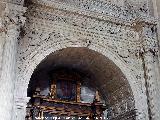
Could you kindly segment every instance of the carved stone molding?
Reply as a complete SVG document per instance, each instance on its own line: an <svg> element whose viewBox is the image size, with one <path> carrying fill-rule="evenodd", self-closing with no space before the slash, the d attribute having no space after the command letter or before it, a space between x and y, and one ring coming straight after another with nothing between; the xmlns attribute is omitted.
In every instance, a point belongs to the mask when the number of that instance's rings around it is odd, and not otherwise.
<svg viewBox="0 0 160 120"><path fill-rule="evenodd" d="M127 3L126 3L125 7L121 7L111 3L95 0L90 0L88 1L84 0L78 1L72 0L68 1L66 0L62 1L52 0L45 0L47 1L41 0L34 1L36 0L32 1L32 5L38 5L43 6L47 8L51 8L58 9L66 11L84 15L93 17L104 20L112 21L117 22L123 24L130 25L137 19L138 19L147 23L155 23L155 18L151 16L147 16L149 15L143 11L145 11L142 7L140 10L134 9L132 9L132 6Z"/></svg>

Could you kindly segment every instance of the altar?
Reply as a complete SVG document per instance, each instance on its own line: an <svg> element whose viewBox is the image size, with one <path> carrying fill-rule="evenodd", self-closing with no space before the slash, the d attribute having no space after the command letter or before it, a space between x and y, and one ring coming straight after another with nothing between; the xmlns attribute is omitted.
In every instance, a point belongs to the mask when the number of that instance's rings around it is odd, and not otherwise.
<svg viewBox="0 0 160 120"><path fill-rule="evenodd" d="M103 112L106 108L106 106L102 103L100 99L99 93L96 89L94 97L92 102L83 102L81 99L81 92L82 82L81 78L78 74L74 73L66 73L63 71L58 71L60 72L51 74L50 87L49 85L50 90L48 95L41 95L41 89L38 87L36 88L34 93L31 98L30 102L28 103L27 110L26 120L52 120L56 119L65 120L85 120L104 119Z"/></svg>

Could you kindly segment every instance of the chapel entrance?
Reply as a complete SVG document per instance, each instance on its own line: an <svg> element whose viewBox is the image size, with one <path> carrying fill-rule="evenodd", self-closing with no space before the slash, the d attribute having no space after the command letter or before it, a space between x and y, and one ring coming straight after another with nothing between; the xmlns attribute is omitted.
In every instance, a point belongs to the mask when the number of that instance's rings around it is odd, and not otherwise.
<svg viewBox="0 0 160 120"><path fill-rule="evenodd" d="M117 120L122 120L128 118L127 120L135 120L136 116L135 117L134 102L132 92L128 83L125 77L117 66L111 61L104 56L94 51L87 48L66 48L50 54L40 63L34 71L29 84L27 96L31 98L27 105L26 114L26 120L52 120L57 119L64 120L68 119L69 120L88 120L106 120L110 119Z"/></svg>
<svg viewBox="0 0 160 120"><path fill-rule="evenodd" d="M90 99L92 99L92 102L85 102L82 97L82 93L81 91L83 83L83 79L81 77L77 72L64 69L65 68L59 68L49 73L50 78L51 78L48 85L48 91L44 91L47 93L43 93L43 92L39 86L36 86L36 88L27 107L27 114L26 119L30 119L37 120L35 119L50 120L56 119L65 120L67 119L72 120L77 120L79 119L84 120L88 119L92 120L97 119L102 119L103 115L104 110L105 111L106 107L102 101L100 100L100 96L98 91L92 91Z"/></svg>

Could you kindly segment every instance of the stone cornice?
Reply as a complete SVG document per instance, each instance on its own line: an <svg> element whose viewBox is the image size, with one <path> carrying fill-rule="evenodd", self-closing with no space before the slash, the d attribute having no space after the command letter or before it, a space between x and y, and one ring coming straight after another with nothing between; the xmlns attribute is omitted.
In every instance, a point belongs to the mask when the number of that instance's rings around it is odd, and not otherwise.
<svg viewBox="0 0 160 120"><path fill-rule="evenodd" d="M89 16L81 14L75 12L71 12L66 10L59 9L48 6L41 5L37 4L34 5L29 7L27 12L26 15L27 18L33 17L51 21L58 21L64 23L71 24L69 25L77 26L88 29L96 29L96 31L105 32L105 34L108 30L106 29L112 27L114 28L115 27L117 28L118 26L117 32L119 32L121 28L124 29L129 29L133 31L134 31L135 28L128 22L128 24L123 21L117 20L117 21L113 18L108 17L108 20L100 19L93 15L94 16ZM114 35L116 31L117 30L109 31Z"/></svg>
<svg viewBox="0 0 160 120"><path fill-rule="evenodd" d="M74 13L95 18L102 20L116 22L116 23L128 25L133 26L136 21L143 22L146 24L158 24L156 23L157 21L154 17L148 16L144 14L142 14L138 11L137 11L130 9L125 9L121 7L119 7L110 3L105 3L92 0L87 1L89 2L85 2L83 3L82 1L76 4L77 1L72 4L63 2L59 2L46 0L45 3L43 0L39 0L35 1L35 0L33 2L33 4L42 6L46 8L63 10ZM71 1L73 0L69 0Z"/></svg>

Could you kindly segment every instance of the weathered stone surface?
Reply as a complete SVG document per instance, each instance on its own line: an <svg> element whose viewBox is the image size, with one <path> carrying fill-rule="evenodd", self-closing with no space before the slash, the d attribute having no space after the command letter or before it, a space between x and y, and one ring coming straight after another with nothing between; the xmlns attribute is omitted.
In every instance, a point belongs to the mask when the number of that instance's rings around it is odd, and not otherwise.
<svg viewBox="0 0 160 120"><path fill-rule="evenodd" d="M2 0L0 3L0 82L1 85L0 90L1 95L0 100L1 102L0 106L0 117L4 120L16 120L23 120L25 116L25 108L29 98L27 98L27 89L32 75L37 68L47 56L56 53L60 53L56 51L67 50L61 53L61 60L58 56L53 59L56 63L56 58L61 62L66 60L70 61L71 66L74 62L71 58L75 55L76 57L76 49L85 48L94 51L104 56L112 62L102 62L103 64L90 60L94 59L101 60L97 53L95 56L90 55L85 52L80 53L86 60L77 57L77 61L81 59L81 62L75 64L75 66L84 62L85 63L96 71L97 69L97 76L99 75L108 80L107 87L104 85L99 87L100 89L107 88L106 90L109 94L109 99L112 103L110 107L110 115L116 119L130 113L127 112L130 110L136 109L137 115L136 120L160 120L160 104L159 100L160 94L160 55L158 39L159 39L159 24L156 20L159 16L160 12L159 11L158 2L146 0L74 0L33 0L29 1L17 0ZM74 47L73 51L68 51L68 55L73 55L67 58L67 52L68 47ZM25 8L22 6L24 1L27 7L27 11L24 15ZM120 72L125 77L121 79ZM100 82L101 86L104 82ZM27 18L25 23L25 17ZM125 81L125 85L122 81ZM9 114L6 117L5 114ZM93 63L91 66L90 62ZM113 61L114 65L111 64ZM111 72L106 72L110 70Z"/></svg>

